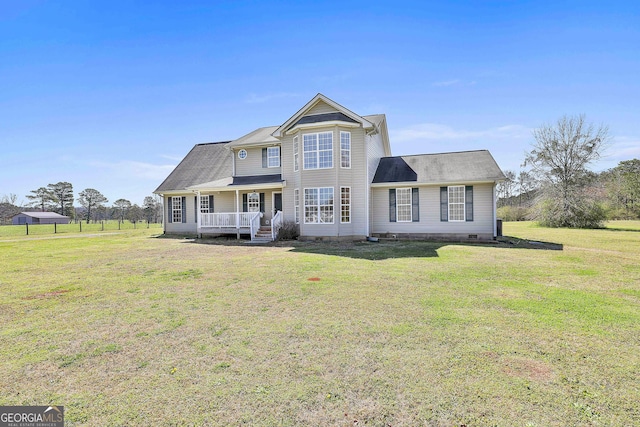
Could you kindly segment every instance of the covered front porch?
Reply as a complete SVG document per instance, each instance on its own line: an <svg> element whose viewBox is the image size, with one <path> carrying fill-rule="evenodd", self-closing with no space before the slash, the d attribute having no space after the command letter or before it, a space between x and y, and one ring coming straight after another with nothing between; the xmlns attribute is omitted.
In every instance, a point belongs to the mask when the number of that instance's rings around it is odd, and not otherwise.
<svg viewBox="0 0 640 427"><path fill-rule="evenodd" d="M196 193L196 212L197 232L198 236L209 235L235 234L238 238L248 235L252 241L272 241L276 239L278 230L282 222L282 190L285 184L280 178L280 175L274 176L267 176L231 178L188 188Z"/></svg>

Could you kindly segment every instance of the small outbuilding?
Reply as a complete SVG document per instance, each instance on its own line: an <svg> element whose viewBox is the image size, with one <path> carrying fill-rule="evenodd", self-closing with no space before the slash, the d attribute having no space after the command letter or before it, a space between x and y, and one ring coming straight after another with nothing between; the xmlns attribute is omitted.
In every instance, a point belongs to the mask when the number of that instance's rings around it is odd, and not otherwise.
<svg viewBox="0 0 640 427"><path fill-rule="evenodd" d="M37 224L70 224L70 218L59 214L54 212L22 212L17 214L12 217L12 225Z"/></svg>

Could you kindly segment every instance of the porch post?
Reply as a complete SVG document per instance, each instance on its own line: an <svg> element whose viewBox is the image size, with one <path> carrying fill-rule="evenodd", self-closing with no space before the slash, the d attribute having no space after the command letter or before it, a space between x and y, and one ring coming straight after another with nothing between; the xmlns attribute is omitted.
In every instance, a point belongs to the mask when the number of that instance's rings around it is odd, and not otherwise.
<svg viewBox="0 0 640 427"><path fill-rule="evenodd" d="M239 209L240 209L239 195L239 191L240 190L236 189L236 223L237 235L237 239L240 239L240 213Z"/></svg>

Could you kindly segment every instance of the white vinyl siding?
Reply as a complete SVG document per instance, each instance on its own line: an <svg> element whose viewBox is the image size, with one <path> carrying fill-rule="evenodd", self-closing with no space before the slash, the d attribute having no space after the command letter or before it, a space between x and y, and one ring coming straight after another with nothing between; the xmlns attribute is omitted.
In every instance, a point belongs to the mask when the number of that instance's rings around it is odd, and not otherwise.
<svg viewBox="0 0 640 427"><path fill-rule="evenodd" d="M319 188L304 188L304 195L305 224L333 224L334 220L334 187L321 187Z"/></svg>
<svg viewBox="0 0 640 427"><path fill-rule="evenodd" d="M296 135L293 139L293 152L294 172L297 172L299 169L299 137Z"/></svg>
<svg viewBox="0 0 640 427"><path fill-rule="evenodd" d="M175 223L182 223L182 199L181 195L176 197L172 197L172 204L171 206L172 210L172 222Z"/></svg>
<svg viewBox="0 0 640 427"><path fill-rule="evenodd" d="M448 186L448 221L453 222L458 222L465 221L465 186Z"/></svg>
<svg viewBox="0 0 640 427"><path fill-rule="evenodd" d="M371 233L391 233L395 234L408 233L415 233L466 237L470 234L482 235L492 237L494 229L493 214L493 184L473 184L473 201L474 221L467 221L445 222L441 221L440 208L440 186L420 186L419 208L420 212L420 222L390 222L389 213L389 188L373 188L371 201L372 211Z"/></svg>
<svg viewBox="0 0 640 427"><path fill-rule="evenodd" d="M397 188L396 191L396 214L397 222L412 222L412 188Z"/></svg>
<svg viewBox="0 0 640 427"><path fill-rule="evenodd" d="M351 168L351 133L342 131L340 133L340 138L341 168Z"/></svg>
<svg viewBox="0 0 640 427"><path fill-rule="evenodd" d="M327 169L333 167L333 132L320 132L322 133L303 134L303 165L304 169Z"/></svg>
<svg viewBox="0 0 640 427"><path fill-rule="evenodd" d="M299 224L300 220L300 194L299 189L296 188L294 191L294 220L296 224Z"/></svg>
<svg viewBox="0 0 640 427"><path fill-rule="evenodd" d="M341 187L341 196L340 200L341 214L341 218L340 223L351 223L351 187Z"/></svg>

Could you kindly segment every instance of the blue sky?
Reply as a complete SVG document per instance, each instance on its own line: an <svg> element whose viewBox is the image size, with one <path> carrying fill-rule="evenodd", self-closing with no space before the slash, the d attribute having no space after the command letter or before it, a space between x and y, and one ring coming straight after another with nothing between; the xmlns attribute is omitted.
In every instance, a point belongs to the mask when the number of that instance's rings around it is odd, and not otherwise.
<svg viewBox="0 0 640 427"><path fill-rule="evenodd" d="M20 203L31 190L60 181L72 182L76 195L85 188L99 189L111 202L122 197L140 205L195 143L235 139L259 127L282 124L319 91L360 115L386 113L393 155L481 149L489 149L503 169L517 170L532 141L531 130L565 115L584 113L591 122L609 125L613 139L604 159L593 167L600 170L615 166L619 161L640 157L640 7L637 2L543 1L394 2L218 1L189 2L0 0L0 195L17 194Z"/></svg>

